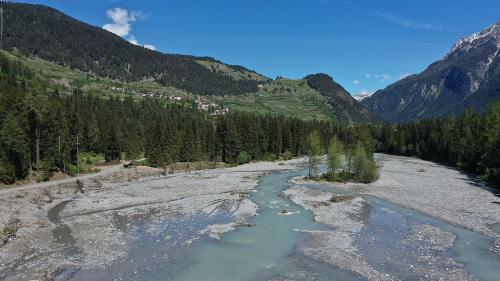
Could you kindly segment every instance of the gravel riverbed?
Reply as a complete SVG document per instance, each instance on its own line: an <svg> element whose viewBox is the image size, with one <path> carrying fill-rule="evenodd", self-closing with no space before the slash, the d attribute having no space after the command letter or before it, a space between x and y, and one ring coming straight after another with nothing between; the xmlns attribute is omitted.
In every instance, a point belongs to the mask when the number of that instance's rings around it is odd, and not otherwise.
<svg viewBox="0 0 500 281"><path fill-rule="evenodd" d="M376 182L369 184L332 184L336 188L359 193L372 195L421 212L457 225L494 237L499 238L500 234L493 231L490 226L500 223L500 199L491 192L483 188L481 183L455 169L446 167L435 163L413 158L385 155L381 155L380 177Z"/></svg>
<svg viewBox="0 0 500 281"><path fill-rule="evenodd" d="M143 167L130 171L121 171L103 178L89 179L83 182L84 194L75 183L30 190L14 191L3 195L0 199L0 215L5 220L18 220L19 229L16 236L0 249L0 280L44 280L82 270L91 270L105 267L127 256L127 241L133 240L133 229L139 222L147 222L147 233L159 232L162 228L160 221L185 217L203 216L208 218L217 216L221 213L229 214L230 218L225 219L225 223L209 225L187 237L183 237L181 243L190 244L204 234L216 239L223 233L245 225L248 218L256 215L257 206L247 198L256 185L259 176L272 171L295 169L304 163L305 159L269 163L265 162L253 163L232 168L205 170L161 176L160 170Z"/></svg>

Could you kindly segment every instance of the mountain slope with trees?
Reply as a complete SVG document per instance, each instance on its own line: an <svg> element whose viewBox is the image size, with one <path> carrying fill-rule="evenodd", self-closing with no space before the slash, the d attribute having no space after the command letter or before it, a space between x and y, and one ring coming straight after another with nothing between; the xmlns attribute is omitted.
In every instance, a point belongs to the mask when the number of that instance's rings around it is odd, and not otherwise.
<svg viewBox="0 0 500 281"><path fill-rule="evenodd" d="M68 89L59 89L63 92L71 92L74 86L83 90L108 92L112 86L129 89L136 92L143 91L142 82L156 83L154 92L159 92L177 96L176 89L195 96L210 96L224 104L239 110L290 116L289 111L302 117L308 120L316 119L337 121L345 123L362 122L372 122L374 118L339 85L326 75L309 75L304 86L301 80L286 87L275 87L280 83L241 66L225 64L212 58L164 54L131 44L122 38L103 29L85 24L49 7L39 5L3 3L5 18L3 47L9 53L26 62L39 73L56 82L56 88L66 85ZM63 73L65 68L71 74L57 77L58 73ZM57 63L60 67L52 66L44 61ZM165 92L156 86L165 87ZM67 77L80 77L75 80ZM48 67L50 73L44 73ZM266 91L272 87L272 92Z"/></svg>
<svg viewBox="0 0 500 281"><path fill-rule="evenodd" d="M379 119L372 114L349 94L344 88L333 80L333 78L326 74L321 73L309 75L304 78L307 82L308 86L317 91L322 95L328 98L328 103L334 107L337 115L338 120L344 123L357 123L362 122L366 123L375 122Z"/></svg>
<svg viewBox="0 0 500 281"><path fill-rule="evenodd" d="M35 56L64 65L68 67L92 73L104 77L126 81L140 81L146 79L152 79L166 86L171 86L201 95L235 95L258 91L258 82L253 78L255 73L240 66L224 65L233 72L252 73L252 75L243 75L242 79L234 79L230 76L220 72L210 70L197 62L198 60L221 64L222 63L211 58L200 58L189 56L164 54L134 45L118 36L103 29L83 23L47 6L15 3L3 3L4 11L4 37L3 48L7 50L16 49L25 54Z"/></svg>
<svg viewBox="0 0 500 281"><path fill-rule="evenodd" d="M458 41L443 59L432 64L420 74L410 76L399 81L363 100L362 104L374 113L390 122L405 122L411 120L445 116L449 114L458 114L469 108L481 112L485 110L490 103L500 100L500 22L498 22L483 31L462 39Z"/></svg>
<svg viewBox="0 0 500 281"><path fill-rule="evenodd" d="M85 94L76 89L72 95L62 95L46 88L46 81L38 79L36 75L17 61L13 61L0 54L0 183L11 183L23 179L32 171L43 171L43 179L47 179L52 171L61 171L74 175L79 152L97 153L102 154L107 161L125 158L136 159L144 155L151 166L164 166L180 161L186 162L205 161L222 161L228 163L236 163L262 159L273 160L283 155L295 156L307 153L307 137L311 131L320 131L322 140L326 143L338 128L334 123L326 121L305 121L297 119L241 113L231 113L226 116L213 117L203 112L177 105L163 105L159 99L147 98L135 102L130 96L123 99L112 97L105 99L97 95Z"/></svg>

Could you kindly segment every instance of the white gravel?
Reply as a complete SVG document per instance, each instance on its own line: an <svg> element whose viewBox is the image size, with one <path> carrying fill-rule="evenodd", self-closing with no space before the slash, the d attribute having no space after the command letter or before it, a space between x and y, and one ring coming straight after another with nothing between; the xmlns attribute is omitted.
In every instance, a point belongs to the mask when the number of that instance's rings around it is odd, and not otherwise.
<svg viewBox="0 0 500 281"><path fill-rule="evenodd" d="M343 202L333 203L328 202L332 197L332 193L309 189L304 187L294 187L282 192L287 196L295 203L313 212L315 216L315 220L331 227L333 231L304 231L311 237L306 242L301 244L298 249L304 254L314 259L318 259L339 267L343 269L353 271L370 280L394 280L391 276L379 272L370 265L354 243L354 238L358 232L362 230L364 224L357 217L361 212L365 201L361 198L357 197Z"/></svg>
<svg viewBox="0 0 500 281"><path fill-rule="evenodd" d="M406 207L411 208L432 216L463 227L494 237L500 237L499 233L494 232L487 226L500 222L500 199L488 191L478 186L479 183L472 180L459 171L435 163L412 158L384 155L382 157L379 180L371 184L332 184L337 188L372 195Z"/></svg>
<svg viewBox="0 0 500 281"><path fill-rule="evenodd" d="M236 223L240 225L257 212L257 206L246 198L256 185L259 176L270 171L295 169L306 161L304 158L278 162L259 162L226 169L203 170L190 173L181 173L165 176L151 176L132 181L120 182L118 175L97 181L90 179L85 182L86 192L82 194L75 194L74 182L67 187L49 187L51 200L43 201L44 192L36 189L13 191L0 198L0 217L5 220L15 214L20 220L18 237L0 249L0 280L6 279L4 274L13 270L17 275L6 280L36 280L45 272L52 272L63 266L90 268L104 267L127 254L126 240L132 238L117 227L112 214L117 212L128 217L147 216L150 211L155 210L154 217L159 219L173 216L202 214L212 216L222 209L232 213ZM70 227L78 254L78 260L63 254L72 248L56 243L51 231L58 226L49 220L47 213L52 207L65 200L72 200L59 215L60 223ZM234 229L236 225L213 226L207 233L215 236L220 233Z"/></svg>

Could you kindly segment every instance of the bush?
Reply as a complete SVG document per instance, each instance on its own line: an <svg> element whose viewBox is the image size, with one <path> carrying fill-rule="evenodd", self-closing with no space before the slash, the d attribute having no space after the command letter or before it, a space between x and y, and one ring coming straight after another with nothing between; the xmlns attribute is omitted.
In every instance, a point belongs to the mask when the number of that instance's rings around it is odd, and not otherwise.
<svg viewBox="0 0 500 281"><path fill-rule="evenodd" d="M252 160L252 156L248 154L244 151L243 151L239 153L237 159L237 163L240 165L248 163Z"/></svg>
<svg viewBox="0 0 500 281"><path fill-rule="evenodd" d="M290 160L294 157L293 156L292 152L291 152L287 150L287 151L282 154L283 159L286 160Z"/></svg>
<svg viewBox="0 0 500 281"><path fill-rule="evenodd" d="M276 155L277 154L270 153L272 154L265 154L263 158L264 161L274 162L275 161L278 159Z"/></svg>
<svg viewBox="0 0 500 281"><path fill-rule="evenodd" d="M43 164L43 168L42 181L49 181L51 176L52 176L52 166L50 161L44 161Z"/></svg>
<svg viewBox="0 0 500 281"><path fill-rule="evenodd" d="M13 184L15 181L16 180L15 175L15 170L13 166L8 164L4 162L0 159L0 182L6 184Z"/></svg>
<svg viewBox="0 0 500 281"><path fill-rule="evenodd" d="M76 175L78 171L78 169L76 165L70 163L67 163L65 164L66 168L66 173L71 176L76 176Z"/></svg>
<svg viewBox="0 0 500 281"><path fill-rule="evenodd" d="M3 235L4 236L8 238L12 237L16 237L16 231L13 227L9 226L5 226L3 229L2 233Z"/></svg>

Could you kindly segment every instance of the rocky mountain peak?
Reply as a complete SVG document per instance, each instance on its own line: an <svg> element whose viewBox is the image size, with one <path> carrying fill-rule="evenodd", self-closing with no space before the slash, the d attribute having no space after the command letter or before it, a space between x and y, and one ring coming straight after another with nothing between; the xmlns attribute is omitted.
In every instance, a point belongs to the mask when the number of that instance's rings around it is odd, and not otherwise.
<svg viewBox="0 0 500 281"><path fill-rule="evenodd" d="M479 32L473 33L472 35L459 39L453 46L446 56L447 57L459 50L468 51L468 50L484 43L490 40L495 40L498 46L500 43L500 21L490 26L484 30Z"/></svg>

